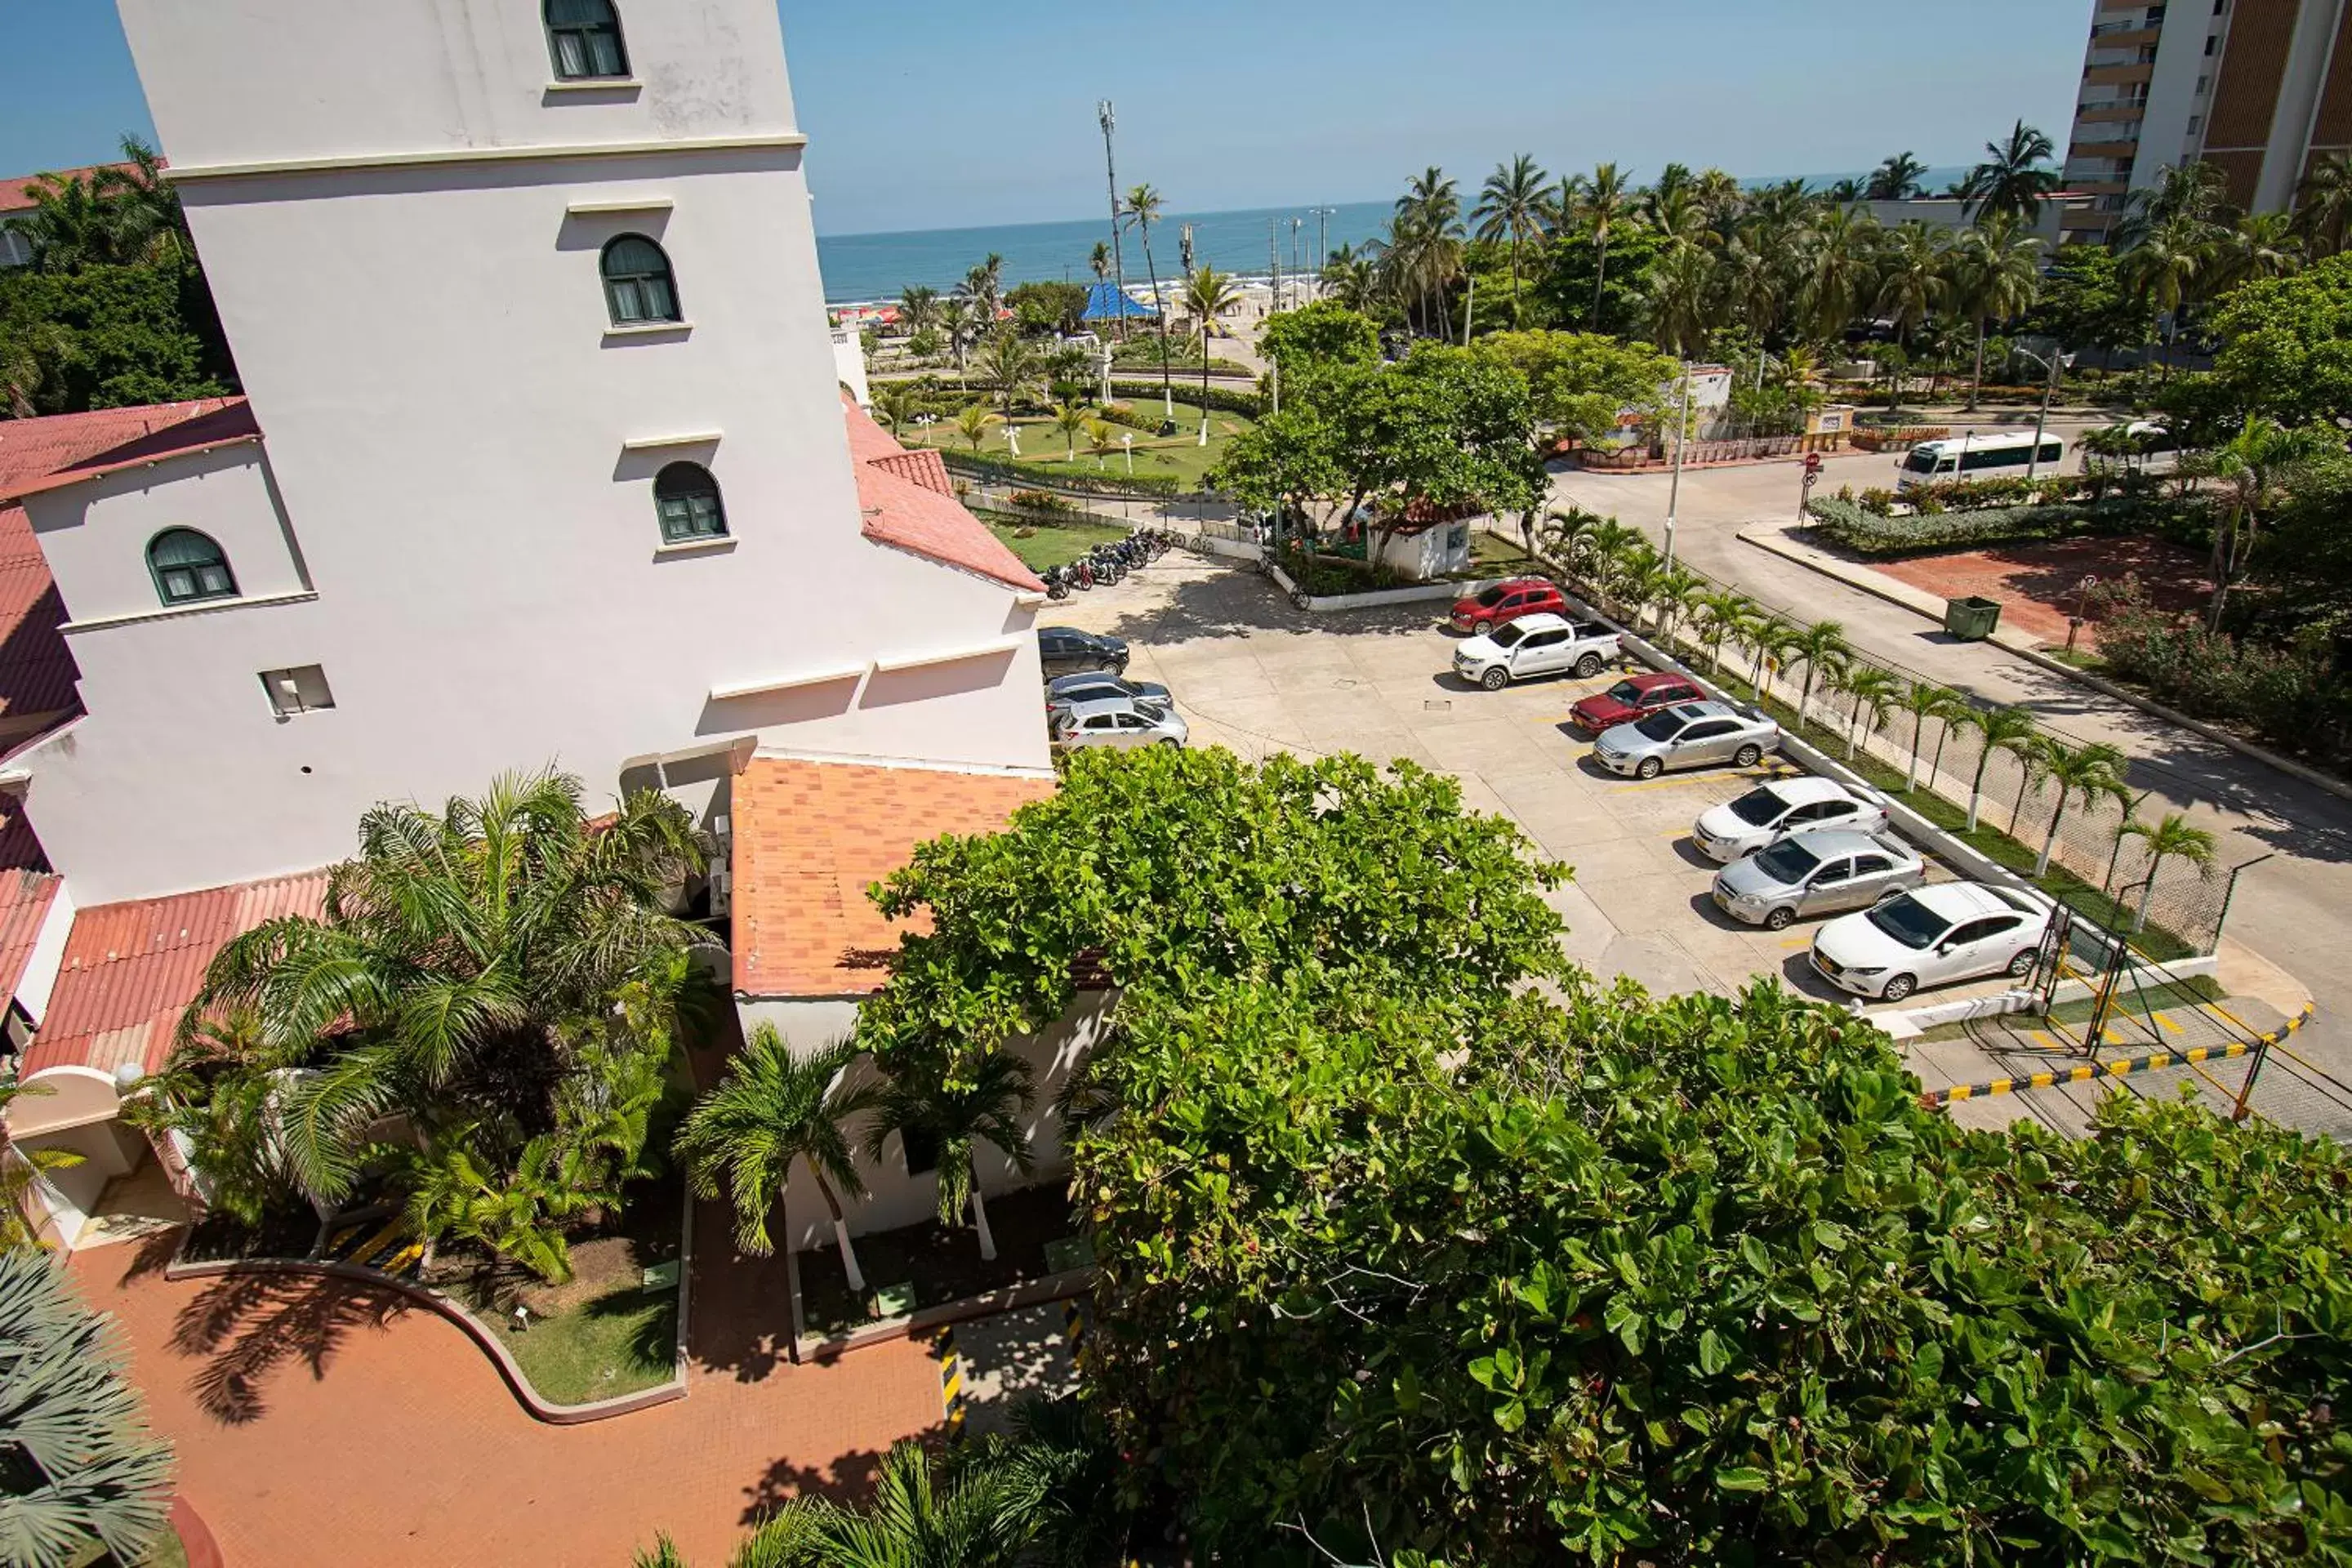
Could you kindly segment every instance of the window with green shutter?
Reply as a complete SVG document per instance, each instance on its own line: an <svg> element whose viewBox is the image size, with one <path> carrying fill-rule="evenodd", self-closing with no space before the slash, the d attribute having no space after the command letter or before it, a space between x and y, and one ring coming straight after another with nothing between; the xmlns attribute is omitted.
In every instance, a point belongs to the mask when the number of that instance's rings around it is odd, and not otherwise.
<svg viewBox="0 0 2352 1568"><path fill-rule="evenodd" d="M709 472L698 464L680 460L663 467L655 480L655 495L663 543L677 543L725 537L728 532L719 485Z"/></svg>
<svg viewBox="0 0 2352 1568"><path fill-rule="evenodd" d="M602 252L601 266L612 325L619 327L680 321L682 317L671 268L665 252L656 242L641 235L622 235L608 242Z"/></svg>
<svg viewBox="0 0 2352 1568"><path fill-rule="evenodd" d="M609 0L545 0L544 16L553 66L558 79L566 81L626 78L629 72L617 16Z"/></svg>
<svg viewBox="0 0 2352 1568"><path fill-rule="evenodd" d="M157 535L148 546L148 561L163 604L171 605L238 596L238 589L224 552L211 538L192 529L170 529Z"/></svg>

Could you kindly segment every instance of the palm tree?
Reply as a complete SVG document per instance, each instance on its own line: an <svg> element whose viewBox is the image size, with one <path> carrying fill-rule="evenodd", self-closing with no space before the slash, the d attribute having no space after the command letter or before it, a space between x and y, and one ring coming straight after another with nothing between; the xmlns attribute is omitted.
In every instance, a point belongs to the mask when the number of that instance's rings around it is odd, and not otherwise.
<svg viewBox="0 0 2352 1568"><path fill-rule="evenodd" d="M65 1568L97 1559L123 1563L143 1563L168 1527L173 1463L171 1447L150 1434L140 1393L124 1373L108 1318L86 1307L58 1264L42 1252L0 1253L0 1428L8 1434L8 1463L0 1469L0 1558L24 1568Z"/></svg>
<svg viewBox="0 0 2352 1568"><path fill-rule="evenodd" d="M1874 217L1850 207L1839 207L1822 215L1808 232L1801 250L1803 277L1796 296L1802 327L1809 335L1824 340L1838 337L1871 300L1877 284L1877 254L1883 230Z"/></svg>
<svg viewBox="0 0 2352 1568"><path fill-rule="evenodd" d="M1988 320L2007 321L2021 314L2032 306L2040 288L2042 241L2021 232L2015 217L1993 214L1960 233L1950 253L1950 293L1956 305L1974 322L1974 368L1967 408L1974 412L1980 398Z"/></svg>
<svg viewBox="0 0 2352 1568"><path fill-rule="evenodd" d="M1853 761L1858 746L1885 721L1895 702L1901 685L1892 672L1875 665L1861 664L1850 667L1839 679L1840 689L1853 703L1845 758Z"/></svg>
<svg viewBox="0 0 2352 1568"><path fill-rule="evenodd" d="M2011 215L2029 225L2038 221L2042 199L2058 187L2058 171L2044 166L2055 153L2051 137L2037 129L2026 127L2021 118L2004 142L1985 143L1989 161L1974 167L1963 187L1971 206L1971 216L1979 222L1989 216Z"/></svg>
<svg viewBox="0 0 2352 1568"><path fill-rule="evenodd" d="M1735 637L1743 622L1756 613L1755 602L1734 591L1718 590L1699 595L1695 613L1709 652L1710 673L1721 674L1721 648L1724 642Z"/></svg>
<svg viewBox="0 0 2352 1568"><path fill-rule="evenodd" d="M1796 634L1786 647L1790 661L1801 661L1805 668L1799 710L1800 729L1810 721L1810 695L1818 675L1836 676L1849 660L1853 650L1844 638L1842 625L1832 619L1812 623Z"/></svg>
<svg viewBox="0 0 2352 1568"><path fill-rule="evenodd" d="M2242 215L2232 226L2218 234L2212 247L2210 283L2213 293L2224 292L2241 283L2282 276L2298 270L2304 262L2304 250L2294 230L2295 218L2284 212Z"/></svg>
<svg viewBox="0 0 2352 1568"><path fill-rule="evenodd" d="M1921 190L1920 178L1927 171L1927 166L1908 151L1887 157L1870 175L1865 186L1864 198L1873 201L1903 201L1917 195Z"/></svg>
<svg viewBox="0 0 2352 1568"><path fill-rule="evenodd" d="M2177 220L2185 220L2189 227L2201 231L2214 228L2226 207L2226 178L2217 164L2200 159L2161 167L2153 184L2131 192L2126 198L2123 216L2110 236L2110 243L2119 253L2136 247L2153 231Z"/></svg>
<svg viewBox="0 0 2352 1568"><path fill-rule="evenodd" d="M2072 748L2046 736L2040 742L2042 770L2049 783L2058 785L2058 795L2051 822L2032 874L2038 879L2048 873L2063 819L2070 804L2079 799L2086 808L2102 796L2126 805L2131 798L2124 778L2127 761L2120 749L2102 742Z"/></svg>
<svg viewBox="0 0 2352 1568"><path fill-rule="evenodd" d="M1346 308L1361 311L1370 304L1376 288L1373 266L1350 245L1343 245L1328 254L1321 270L1322 281L1328 296Z"/></svg>
<svg viewBox="0 0 2352 1568"><path fill-rule="evenodd" d="M2210 225L2186 215L2168 218L2152 227L2118 258L2118 282L2166 321L2165 363L2168 375L2181 310L2195 296L2200 281L2210 270L2213 235Z"/></svg>
<svg viewBox="0 0 2352 1568"><path fill-rule="evenodd" d="M984 405L975 403L961 410L953 420L957 430L976 456L981 448L992 416Z"/></svg>
<svg viewBox="0 0 2352 1568"><path fill-rule="evenodd" d="M894 1445L884 1458L872 1500L854 1509L821 1496L793 1498L761 1524L735 1557L735 1568L1009 1568L1027 1532L1016 1522L998 1466L973 1465L950 1479L934 1477L932 1458L921 1445L910 1440Z"/></svg>
<svg viewBox="0 0 2352 1568"><path fill-rule="evenodd" d="M1680 565L1664 566L1655 576L1651 600L1658 616L1658 628L1664 646L1672 653L1679 626L1699 607L1704 597L1702 580Z"/></svg>
<svg viewBox="0 0 2352 1568"><path fill-rule="evenodd" d="M1600 163L1589 179L1579 181L1571 197L1574 216L1592 236L1596 249L1596 273L1590 324L1592 331L1600 331L1602 295L1611 235L1626 216L1630 202L1628 184L1614 162Z"/></svg>
<svg viewBox="0 0 2352 1568"><path fill-rule="evenodd" d="M1520 153L1507 165L1499 163L1482 187L1480 201L1471 215L1477 224L1475 237L1486 242L1507 241L1515 326L1522 320L1520 255L1524 241L1542 235L1548 175L1529 154Z"/></svg>
<svg viewBox="0 0 2352 1568"><path fill-rule="evenodd" d="M1034 347L1015 331L1006 328L994 332L985 341L981 367L984 380L991 387L1005 424L1012 425L1014 407L1025 395L1036 375L1037 357Z"/></svg>
<svg viewBox="0 0 2352 1568"><path fill-rule="evenodd" d="M1648 548L1639 530L1623 524L1612 516L1593 525L1585 536L1585 557L1591 584L1603 599L1613 599L1629 576L1628 570L1635 550Z"/></svg>
<svg viewBox="0 0 2352 1568"><path fill-rule="evenodd" d="M1645 302L1651 333L1662 348L1680 357L1686 357L1703 343L1711 324L1711 306L1717 288L1716 264L1699 245L1678 241L1664 251L1650 268Z"/></svg>
<svg viewBox="0 0 2352 1568"><path fill-rule="evenodd" d="M2297 231L2303 237L2313 260L2325 259L2345 251L2348 226L2352 226L2352 153L2340 152L2317 160L2298 187L2294 219Z"/></svg>
<svg viewBox="0 0 2352 1568"><path fill-rule="evenodd" d="M115 214L89 177L79 174L42 174L22 188L35 205L23 227L33 251L35 267L45 272L72 272L88 266L111 263L120 259L114 233Z"/></svg>
<svg viewBox="0 0 2352 1568"><path fill-rule="evenodd" d="M1189 277L1184 293L1185 312L1198 324L1202 341L1202 427L1205 436L1208 418L1209 370L1213 328L1219 315L1231 306L1236 297L1231 275L1220 274L1205 264Z"/></svg>
<svg viewBox="0 0 2352 1568"><path fill-rule="evenodd" d="M232 940L212 959L203 988L182 1019L181 1039L191 1039L207 1016L250 1011L257 1047L283 1061L311 1058L320 1068L284 1094L286 1159L310 1194L326 1200L345 1195L358 1178L366 1128L396 1106L428 1131L444 1107L464 1107L464 1121L496 1110L533 1131L548 1124L572 1049L562 1036L583 1020L612 1017L615 998L668 967L708 934L667 912L672 889L702 868L705 856L683 806L654 790L633 793L611 816L591 826L576 777L550 773L501 776L479 800L452 799L437 816L411 805L380 805L361 819L359 858L331 869L321 917L281 917ZM683 988L665 1000L666 1011L691 999Z"/></svg>
<svg viewBox="0 0 2352 1568"><path fill-rule="evenodd" d="M1094 243L1088 264L1097 282L1108 280L1112 268L1112 258L1109 245L1104 241L1098 240Z"/></svg>
<svg viewBox="0 0 2352 1568"><path fill-rule="evenodd" d="M1098 468L1102 467L1108 455L1118 447L1118 432L1106 420L1095 417L1087 423L1086 429L1090 453L1097 458Z"/></svg>
<svg viewBox="0 0 2352 1568"><path fill-rule="evenodd" d="M1914 331L1946 300L1949 291L1943 239L1921 223L1909 221L1890 233L1882 247L1880 280L1874 308L1893 321L1901 344L1907 350ZM1897 377L1895 397L1899 400L1901 382Z"/></svg>
<svg viewBox="0 0 2352 1568"><path fill-rule="evenodd" d="M903 290L899 306L900 324L910 336L937 326L940 321L940 300L935 289L918 285L908 287Z"/></svg>
<svg viewBox="0 0 2352 1568"><path fill-rule="evenodd" d="M2216 855L2216 840L2210 832L2189 826L2181 813L2169 813L2154 825L2139 819L2126 820L2119 836L2141 838L2150 859L2133 927L2135 933L2145 931L2156 881L2162 864L2168 859L2179 859L2210 870Z"/></svg>
<svg viewBox="0 0 2352 1568"><path fill-rule="evenodd" d="M1920 754L1924 724L1930 717L1939 721L1938 761L1941 748L1941 731L1947 731L1957 710L1967 704L1958 692L1947 688L1914 679L1905 689L1900 704L1914 719L1914 731L1909 751L1904 792L1907 795L1915 788L1916 766ZM1932 790L1934 773L1930 769L1930 785Z"/></svg>
<svg viewBox="0 0 2352 1568"><path fill-rule="evenodd" d="M971 301L961 296L952 296L938 302L937 315L940 327L948 336L950 352L955 361L960 389L964 386L965 353L967 344L978 318Z"/></svg>
<svg viewBox="0 0 2352 1568"><path fill-rule="evenodd" d="M1075 462L1077 436L1086 428L1090 416L1086 407L1071 403L1062 403L1055 405L1051 413L1052 422L1066 437L1068 460Z"/></svg>
<svg viewBox="0 0 2352 1568"><path fill-rule="evenodd" d="M888 1133L913 1134L937 1147L938 1215L942 1224L953 1224L969 1206L983 1260L997 1257L974 1163L978 1143L992 1145L1024 1175L1033 1167L1030 1142L1019 1121L1033 1099L1033 1074L1026 1062L1001 1050L989 1054L953 1082L920 1082L906 1077L894 1078L870 1099L877 1114L866 1134L867 1157L877 1162Z"/></svg>
<svg viewBox="0 0 2352 1568"><path fill-rule="evenodd" d="M31 1251L43 1246L29 1205L35 1185L48 1173L82 1164L85 1156L69 1150L24 1147L8 1138L5 1118L8 1105L19 1096L49 1096L56 1091L47 1083L27 1083L13 1078L0 1084L0 1252Z"/></svg>
<svg viewBox="0 0 2352 1568"><path fill-rule="evenodd" d="M123 166L100 169L92 178L93 190L112 208L111 234L117 260L173 264L193 258L194 250L187 230L178 188L164 175L163 160L155 149L136 137L125 135L120 141Z"/></svg>
<svg viewBox="0 0 2352 1568"><path fill-rule="evenodd" d="M2310 428L2287 428L2260 416L2252 416L2236 436L2209 456L2209 471L2225 500L2224 521L2215 531L2211 569L2214 582L2209 625L2215 632L2221 629L2228 588L2244 572L2260 516L2284 499L2283 479L2295 469L2339 444L2334 439Z"/></svg>
<svg viewBox="0 0 2352 1568"><path fill-rule="evenodd" d="M875 415L902 439L908 428L913 425L919 415L922 398L922 388L915 382L899 381L878 383L874 386L872 395Z"/></svg>
<svg viewBox="0 0 2352 1568"><path fill-rule="evenodd" d="M1741 633L1741 640L1752 652L1751 685L1760 698L1769 701L1771 695L1771 680L1775 670L1784 668L1801 634L1792 624L1768 614L1752 622Z"/></svg>
<svg viewBox="0 0 2352 1568"><path fill-rule="evenodd" d="M2005 707L1980 709L1970 706L1954 713L1947 722L1976 731L1980 748L1971 784L1965 830L1973 833L1978 826L1983 779L1993 757L1999 752L2028 754L2038 733L2033 717L2022 709Z"/></svg>
<svg viewBox="0 0 2352 1568"><path fill-rule="evenodd" d="M1124 210L1138 230L1147 261L1148 277L1151 286L1162 373L1164 410L1172 419L1172 400L1167 327L1169 310L1158 285L1155 261L1150 237L1152 225L1159 221L1164 205L1163 197L1148 183L1135 185L1125 198Z"/></svg>

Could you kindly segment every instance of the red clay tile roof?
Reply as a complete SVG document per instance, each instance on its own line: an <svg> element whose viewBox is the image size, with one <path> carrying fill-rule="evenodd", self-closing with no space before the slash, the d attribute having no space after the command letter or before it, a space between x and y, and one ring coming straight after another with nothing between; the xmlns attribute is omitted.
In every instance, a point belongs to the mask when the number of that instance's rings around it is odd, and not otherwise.
<svg viewBox="0 0 2352 1568"><path fill-rule="evenodd" d="M14 869L0 871L0 1005L13 997L24 979L29 960L63 879L56 875L28 870Z"/></svg>
<svg viewBox="0 0 2352 1568"><path fill-rule="evenodd" d="M37 184L42 177L42 174L33 174L0 181L0 215L31 210L38 205L27 188L38 188ZM126 162L48 172L62 179L85 179L104 171L131 173L138 165Z"/></svg>
<svg viewBox="0 0 2352 1568"><path fill-rule="evenodd" d="M0 485L0 502L16 500L176 456L260 439L261 431L248 402L241 397L110 412L155 415L167 408L196 411L177 420L151 422L144 429L124 432L127 437L56 465L41 476L18 478ZM97 418L96 415L67 417Z"/></svg>
<svg viewBox="0 0 2352 1568"><path fill-rule="evenodd" d="M1049 796L1056 786L1053 778L755 757L732 784L734 988L755 996L859 996L880 989L901 930L928 930L925 916L898 926L884 920L866 896L866 886L910 862L915 846L945 834L977 835L1002 829L1020 805Z"/></svg>
<svg viewBox="0 0 2352 1568"><path fill-rule="evenodd" d="M1044 585L1015 554L956 500L942 460L933 450L910 451L900 445L845 394L842 398L866 538L1029 592L1041 592Z"/></svg>
<svg viewBox="0 0 2352 1568"><path fill-rule="evenodd" d="M286 914L317 917L323 906L328 873L322 871L80 910L68 938L61 970L46 1017L23 1061L24 1076L65 1065L87 1066L110 1074L124 1061L138 1061L152 1073L167 1058L182 1013L201 988L205 972L215 953L231 938Z"/></svg>

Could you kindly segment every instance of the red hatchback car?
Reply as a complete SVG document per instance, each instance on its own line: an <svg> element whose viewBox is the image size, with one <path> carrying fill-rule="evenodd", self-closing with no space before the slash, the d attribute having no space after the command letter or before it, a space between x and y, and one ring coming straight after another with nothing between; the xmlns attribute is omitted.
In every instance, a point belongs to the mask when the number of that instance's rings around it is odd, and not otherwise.
<svg viewBox="0 0 2352 1568"><path fill-rule="evenodd" d="M1624 679L1604 691L1583 698L1570 708L1570 719L1587 732L1595 735L1618 725L1636 721L1665 706L1707 700L1707 694L1684 677L1663 673L1652 673Z"/></svg>
<svg viewBox="0 0 2352 1568"><path fill-rule="evenodd" d="M1479 635L1523 616L1538 613L1568 615L1569 609L1558 586L1544 578L1522 577L1496 584L1474 596L1458 600L1452 608L1450 621L1454 629Z"/></svg>

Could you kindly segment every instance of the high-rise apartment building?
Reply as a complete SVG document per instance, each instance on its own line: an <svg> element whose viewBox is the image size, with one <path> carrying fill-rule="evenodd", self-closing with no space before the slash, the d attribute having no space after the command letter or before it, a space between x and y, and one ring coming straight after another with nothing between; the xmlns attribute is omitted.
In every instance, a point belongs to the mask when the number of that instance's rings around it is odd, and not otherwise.
<svg viewBox="0 0 2352 1568"><path fill-rule="evenodd" d="M2297 185L2316 159L2352 149L2352 0L2173 0L2168 5L2096 0L2064 173L2067 186L2092 198L2069 209L2063 221L2069 239L2096 239L2115 226L2129 191L2153 186L2165 168L2201 158L2221 171L2229 201L2250 211L2291 207Z"/></svg>

